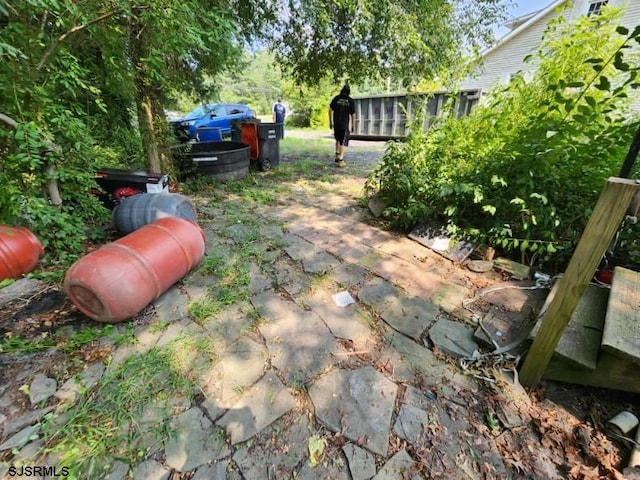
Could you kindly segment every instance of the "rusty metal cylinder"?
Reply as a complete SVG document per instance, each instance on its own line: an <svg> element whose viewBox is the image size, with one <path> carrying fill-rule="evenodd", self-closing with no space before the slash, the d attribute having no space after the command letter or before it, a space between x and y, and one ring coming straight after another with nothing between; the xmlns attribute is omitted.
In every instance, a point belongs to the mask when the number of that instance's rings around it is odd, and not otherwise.
<svg viewBox="0 0 640 480"><path fill-rule="evenodd" d="M205 239L201 228L195 223L176 217L167 217L141 227L134 232L84 256L72 265L66 274L64 284L66 293L72 301L83 313L97 321L108 323L117 323L137 314L196 266L204 255Z"/></svg>
<svg viewBox="0 0 640 480"><path fill-rule="evenodd" d="M33 270L44 253L43 246L34 234L29 230L23 227L11 227L0 224L0 280L11 278L16 278Z"/></svg>

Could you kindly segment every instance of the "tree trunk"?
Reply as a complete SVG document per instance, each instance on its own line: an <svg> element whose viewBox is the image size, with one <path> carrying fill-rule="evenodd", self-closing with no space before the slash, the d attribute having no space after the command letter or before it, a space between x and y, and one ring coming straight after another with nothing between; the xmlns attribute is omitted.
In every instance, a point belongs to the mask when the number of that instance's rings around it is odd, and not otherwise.
<svg viewBox="0 0 640 480"><path fill-rule="evenodd" d="M137 107L139 126L143 148L147 162L147 171L158 173L162 171L157 139L154 127L152 101L150 97L139 88L139 97L137 101Z"/></svg>
<svg viewBox="0 0 640 480"><path fill-rule="evenodd" d="M147 31L137 18L133 17L130 26L129 35L132 61L134 66L134 81L136 89L135 96L139 130L148 171L157 173L161 172L160 158L158 152L157 140L154 128L152 99L150 95L151 90L150 86L151 80L144 61L149 55L146 37Z"/></svg>
<svg viewBox="0 0 640 480"><path fill-rule="evenodd" d="M151 97L154 126L154 130L157 141L157 150L159 155L161 168L162 173L168 173L174 177L175 170L171 153L171 140L173 137L173 133L164 113L164 106L162 100L162 91L159 89L154 89Z"/></svg>

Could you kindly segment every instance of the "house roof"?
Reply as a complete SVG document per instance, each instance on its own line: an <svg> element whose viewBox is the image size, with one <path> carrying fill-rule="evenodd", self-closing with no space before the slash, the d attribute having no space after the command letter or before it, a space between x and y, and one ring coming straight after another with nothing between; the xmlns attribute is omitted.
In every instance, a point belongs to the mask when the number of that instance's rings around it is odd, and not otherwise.
<svg viewBox="0 0 640 480"><path fill-rule="evenodd" d="M537 10L518 17L515 17L506 22L504 25L506 27L510 30L514 30L518 27L537 14L541 10Z"/></svg>
<svg viewBox="0 0 640 480"><path fill-rule="evenodd" d="M517 18L510 21L507 25L514 24L515 28L501 38L495 45L483 52L483 56L485 56L498 48L526 30L533 25L539 20L558 7L566 3L567 0L555 0L541 10Z"/></svg>

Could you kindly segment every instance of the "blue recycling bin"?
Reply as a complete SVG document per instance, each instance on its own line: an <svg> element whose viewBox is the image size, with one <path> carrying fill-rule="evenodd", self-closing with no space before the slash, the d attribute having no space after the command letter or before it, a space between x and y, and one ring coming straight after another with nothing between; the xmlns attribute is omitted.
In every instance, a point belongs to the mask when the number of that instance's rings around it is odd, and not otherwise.
<svg viewBox="0 0 640 480"><path fill-rule="evenodd" d="M216 127L199 127L196 131L196 140L199 142L209 142L222 141L222 136L221 129Z"/></svg>

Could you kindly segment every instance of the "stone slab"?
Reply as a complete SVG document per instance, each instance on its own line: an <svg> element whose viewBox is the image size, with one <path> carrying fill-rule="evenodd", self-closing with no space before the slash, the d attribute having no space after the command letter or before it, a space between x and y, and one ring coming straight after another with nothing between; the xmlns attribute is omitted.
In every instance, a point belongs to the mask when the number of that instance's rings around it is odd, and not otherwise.
<svg viewBox="0 0 640 480"><path fill-rule="evenodd" d="M224 415L215 424L225 428L230 436L232 445L242 442L252 437L295 406L295 401L291 394L289 393L273 371L270 371L255 385Z"/></svg>
<svg viewBox="0 0 640 480"><path fill-rule="evenodd" d="M228 460L223 460L216 463L209 465L205 465L198 467L194 474L191 478L191 480L227 480L226 472L228 464Z"/></svg>
<svg viewBox="0 0 640 480"><path fill-rule="evenodd" d="M291 297L295 297L300 294L307 291L310 287L314 279L314 275L305 273L301 264L288 258L279 258L273 263L275 284L279 288L285 290Z"/></svg>
<svg viewBox="0 0 640 480"><path fill-rule="evenodd" d="M171 472L165 469L162 464L154 460L146 460L135 467L133 471L133 480L169 480Z"/></svg>
<svg viewBox="0 0 640 480"><path fill-rule="evenodd" d="M296 315L298 314L303 310L293 302L283 298L279 293L268 291L255 295L251 298L251 302L259 315L268 321L277 320L292 315Z"/></svg>
<svg viewBox="0 0 640 480"><path fill-rule="evenodd" d="M458 284L454 284L440 283L436 291L431 295L430 300L439 306L446 312L452 314L462 307L464 301L472 296L472 291L468 288Z"/></svg>
<svg viewBox="0 0 640 480"><path fill-rule="evenodd" d="M184 318L188 318L188 296L184 294L175 286L173 286L157 299L154 303L154 305L159 321L168 323L176 321Z"/></svg>
<svg viewBox="0 0 640 480"><path fill-rule="evenodd" d="M36 279L25 278L21 278L16 280L12 283L0 289L0 306L5 305L15 300L22 298L31 298L46 287L46 283Z"/></svg>
<svg viewBox="0 0 640 480"><path fill-rule="evenodd" d="M318 379L309 389L309 394L314 405L317 419L333 432L341 432L347 439L361 443L363 447L379 455L386 456L387 452L391 417L398 387L370 366L354 370L335 370Z"/></svg>
<svg viewBox="0 0 640 480"><path fill-rule="evenodd" d="M170 324L164 331L161 337L156 341L156 346L160 348L164 347L177 341L185 335L199 335L204 333L204 329L192 321L187 318L183 318Z"/></svg>
<svg viewBox="0 0 640 480"><path fill-rule="evenodd" d="M448 369L445 363L436 358L430 350L419 345L414 341L402 334L396 332L392 332L385 337L384 342L387 347L383 352L377 362L385 366L390 372L391 376L395 381L413 383L421 379L424 380L427 385L438 384L446 373Z"/></svg>
<svg viewBox="0 0 640 480"><path fill-rule="evenodd" d="M404 449L397 453L383 465L377 475L372 480L393 480L409 478L407 479L421 478L417 475L411 476L410 473L411 468L413 465L414 461Z"/></svg>
<svg viewBox="0 0 640 480"><path fill-rule="evenodd" d="M392 303L402 296L402 292L387 281L379 277L375 277L360 288L358 292L358 299L363 303L371 307L379 309L384 307L388 304Z"/></svg>
<svg viewBox="0 0 640 480"><path fill-rule="evenodd" d="M474 333L472 329L467 327L462 323L449 320L444 318L437 321L435 325L429 329L429 337L438 349L451 355L457 357L470 357L478 347L473 337Z"/></svg>
<svg viewBox="0 0 640 480"><path fill-rule="evenodd" d="M357 344L364 344L371 334L371 329L364 320L358 305L352 304L345 307L338 307L332 299L327 295L322 294L306 298L304 303L313 310L325 322L332 334L336 337L350 340Z"/></svg>
<svg viewBox="0 0 640 480"><path fill-rule="evenodd" d="M249 288L252 294L258 293L269 288L273 285L273 279L270 277L264 274L258 265L252 262L251 262L249 266L250 279Z"/></svg>
<svg viewBox="0 0 640 480"><path fill-rule="evenodd" d="M343 480L351 480L348 467L345 460L342 457L338 456L331 458L327 458L315 467L312 467L308 461L303 465L295 478L298 480L315 480L320 479Z"/></svg>
<svg viewBox="0 0 640 480"><path fill-rule="evenodd" d="M411 297L401 296L385 306L380 315L386 323L396 330L416 340L419 339L428 326L432 324L440 313L439 307L432 302L418 297Z"/></svg>
<svg viewBox="0 0 640 480"><path fill-rule="evenodd" d="M271 425L263 430L250 445L242 444L238 445L232 459L241 471L245 479L267 480L285 478L294 478L296 469L308 456L308 446L310 434L310 426L307 417L292 414L288 414L277 420Z"/></svg>
<svg viewBox="0 0 640 480"><path fill-rule="evenodd" d="M79 396L83 389L90 389L98 383L104 374L105 370L105 366L101 363L97 362L88 366L78 375L69 379L55 392L54 396L61 400L74 402Z"/></svg>
<svg viewBox="0 0 640 480"><path fill-rule="evenodd" d="M223 458L229 454L222 433L216 433L216 429L200 408L193 407L171 420L169 427L174 433L165 441L166 464L180 472L188 472L212 460Z"/></svg>
<svg viewBox="0 0 640 480"><path fill-rule="evenodd" d="M529 266L521 264L505 258L495 258L494 261L494 267L499 270L503 271L512 275L515 279L522 280L529 278L531 273L531 269Z"/></svg>
<svg viewBox="0 0 640 480"><path fill-rule="evenodd" d="M352 479L355 480L368 480L376 475L376 468L375 457L368 451L357 446L352 443L347 443L342 449L347 459Z"/></svg>
<svg viewBox="0 0 640 480"><path fill-rule="evenodd" d="M41 428L42 427L38 424L27 427L21 430L17 433L4 441L0 446L0 451L10 450L14 448L20 448L27 444L30 440L33 435L37 435Z"/></svg>
<svg viewBox="0 0 640 480"><path fill-rule="evenodd" d="M385 242L378 247L383 252L421 267L424 270L434 263L434 258L440 258L428 249L425 249L424 246L406 237L396 237Z"/></svg>
<svg viewBox="0 0 640 480"><path fill-rule="evenodd" d="M227 408L231 408L232 404L238 401L244 391L251 386L261 378L264 372L266 360L268 356L268 352L264 346L246 337L242 337L230 346L221 359L220 364L223 370L222 393L221 403Z"/></svg>
<svg viewBox="0 0 640 480"><path fill-rule="evenodd" d="M53 410L54 407L47 407L39 409L26 411L26 412L13 415L10 415L4 424L3 435L5 438L25 428L34 424L48 413Z"/></svg>
<svg viewBox="0 0 640 480"><path fill-rule="evenodd" d="M215 338L223 341L227 344L233 343L245 333L252 329L254 321L254 312L251 303L247 301L243 301L230 305L226 307L215 315L207 318L201 325Z"/></svg>
<svg viewBox="0 0 640 480"><path fill-rule="evenodd" d="M342 263L335 268L332 273L332 280L343 288L347 288L356 286L360 286L364 284L369 274L368 270L356 265L349 263Z"/></svg>
<svg viewBox="0 0 640 480"><path fill-rule="evenodd" d="M375 248L388 241L392 240L397 237L393 234L384 230L361 223L356 223L347 229L345 233L355 237L359 238L362 244Z"/></svg>
<svg viewBox="0 0 640 480"><path fill-rule="evenodd" d="M125 480L130 468L128 464L121 461L115 461L109 472L109 473L105 480Z"/></svg>
<svg viewBox="0 0 640 480"><path fill-rule="evenodd" d="M402 404L393 428L393 432L398 436L413 444L420 444L423 440L424 430L429 423L430 422L428 414L422 409L410 405Z"/></svg>
<svg viewBox="0 0 640 480"><path fill-rule="evenodd" d="M306 273L313 274L318 274L327 273L340 264L340 261L330 254L324 251L320 251L308 256L303 259L303 268Z"/></svg>
<svg viewBox="0 0 640 480"><path fill-rule="evenodd" d="M331 243L326 246L326 250L330 253L346 261L357 265L361 259L369 255L375 255L376 251L371 247L362 244L357 237L347 234L339 237L332 243ZM359 266L367 268L364 264Z"/></svg>
<svg viewBox="0 0 640 480"><path fill-rule="evenodd" d="M56 379L50 378L43 374L37 374L34 378L29 387L29 396L32 407L33 406L45 401L52 396L53 396L57 388L57 384Z"/></svg>
<svg viewBox="0 0 640 480"><path fill-rule="evenodd" d="M284 249L287 254L294 260L299 261L303 260L321 251L313 244L294 234L285 234L283 238L285 244Z"/></svg>
<svg viewBox="0 0 640 480"><path fill-rule="evenodd" d="M307 312L299 308L298 312L271 322L260 324L258 328L266 340L272 365L276 367L289 385L306 383L308 379L324 369L334 361L332 353L344 351L326 326L315 312Z"/></svg>

